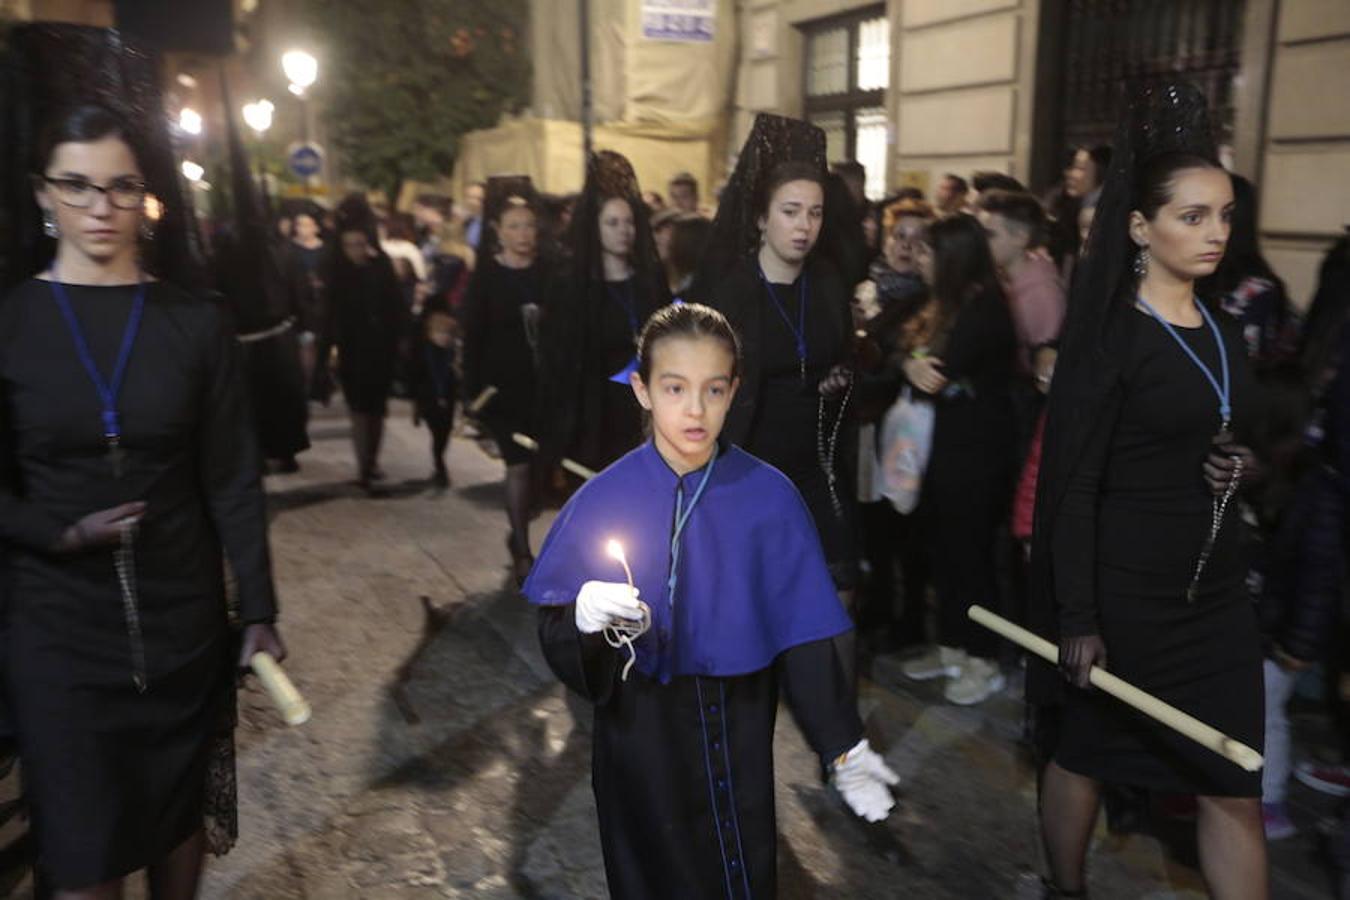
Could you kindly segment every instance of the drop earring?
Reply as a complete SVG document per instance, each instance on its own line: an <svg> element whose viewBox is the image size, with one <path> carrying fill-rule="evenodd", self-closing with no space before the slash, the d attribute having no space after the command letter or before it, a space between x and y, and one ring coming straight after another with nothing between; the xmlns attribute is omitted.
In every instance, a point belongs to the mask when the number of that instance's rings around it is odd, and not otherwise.
<svg viewBox="0 0 1350 900"><path fill-rule="evenodd" d="M1139 280L1141 280L1146 277L1150 260L1149 250L1147 246L1141 246L1134 261L1134 273Z"/></svg>
<svg viewBox="0 0 1350 900"><path fill-rule="evenodd" d="M50 210L43 210L42 214L43 220L43 232L46 237L53 239L58 239L60 234L59 227L53 214Z"/></svg>
<svg viewBox="0 0 1350 900"><path fill-rule="evenodd" d="M153 240L155 236L155 223L147 217L142 217L139 226L139 232L140 236L144 241L149 242Z"/></svg>

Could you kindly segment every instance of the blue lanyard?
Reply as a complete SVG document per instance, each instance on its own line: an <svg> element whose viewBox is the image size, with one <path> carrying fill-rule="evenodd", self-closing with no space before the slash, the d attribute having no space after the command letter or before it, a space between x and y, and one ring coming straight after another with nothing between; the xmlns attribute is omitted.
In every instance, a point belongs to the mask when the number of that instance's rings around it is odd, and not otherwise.
<svg viewBox="0 0 1350 900"><path fill-rule="evenodd" d="M639 331L639 325L636 312L636 301L633 295L632 284L630 280L623 282L606 282L606 289L610 297L614 299L623 309L626 314L631 332L636 341Z"/></svg>
<svg viewBox="0 0 1350 900"><path fill-rule="evenodd" d="M683 481L681 480L676 496L675 523L671 540L671 563L668 584L668 602L673 607L678 577L678 567L681 545L682 533L694 509L701 498L713 472L716 460L716 448L714 454L710 459L703 476L687 508L683 507Z"/></svg>
<svg viewBox="0 0 1350 900"><path fill-rule="evenodd" d="M133 346L139 330L144 310L146 290L145 280L138 278L138 284L111 379L105 381L94 360L89 344L80 326L67 292L53 270L51 285L54 297L72 335L77 353L99 396L102 406L101 415L105 437L111 448L116 448L121 438L121 426L116 404L130 360Z"/></svg>
<svg viewBox="0 0 1350 900"><path fill-rule="evenodd" d="M778 313L795 338L797 354L803 381L805 377L807 358L807 345L805 329L805 323L807 303L807 277L804 269L799 276L799 309L798 324L794 326L784 306L778 297L772 285L768 280L761 265L758 269L759 275Z"/></svg>
<svg viewBox="0 0 1350 900"><path fill-rule="evenodd" d="M1137 300L1164 328L1206 377L1218 396L1222 427L1225 431L1231 422L1231 382L1228 356L1218 326L1209 311L1199 301L1195 303L1216 339L1221 369L1222 385L1210 369L1180 335L1171 323L1165 319L1141 295Z"/></svg>

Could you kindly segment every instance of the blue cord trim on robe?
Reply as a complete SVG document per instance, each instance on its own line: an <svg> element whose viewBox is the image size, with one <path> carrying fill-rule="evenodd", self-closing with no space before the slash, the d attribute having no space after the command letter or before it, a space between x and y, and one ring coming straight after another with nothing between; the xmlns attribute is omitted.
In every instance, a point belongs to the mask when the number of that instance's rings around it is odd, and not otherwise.
<svg viewBox="0 0 1350 900"><path fill-rule="evenodd" d="M753 897L748 877L748 866L743 847L737 811L736 797L727 737L729 733L726 718L726 703L725 682L719 682L719 713L721 718L723 737L723 749L728 787L729 805L737 843L737 849L741 863L741 872L747 898Z"/></svg>
<svg viewBox="0 0 1350 900"><path fill-rule="evenodd" d="M695 677L695 683L703 740L705 766L708 782L714 830L716 834L723 864L725 884L729 900L734 900L730 874L730 869L720 827L721 816L717 800L716 785L712 770L706 719L704 709L701 678Z"/></svg>

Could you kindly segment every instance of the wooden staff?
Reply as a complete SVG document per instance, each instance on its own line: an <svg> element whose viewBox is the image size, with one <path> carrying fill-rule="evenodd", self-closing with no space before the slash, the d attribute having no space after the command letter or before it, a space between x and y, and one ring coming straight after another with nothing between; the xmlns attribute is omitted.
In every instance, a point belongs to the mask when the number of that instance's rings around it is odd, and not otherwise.
<svg viewBox="0 0 1350 900"><path fill-rule="evenodd" d="M278 709L286 723L293 726L304 724L311 716L312 711L310 706L272 656L263 652L257 652L250 659L251 668Z"/></svg>
<svg viewBox="0 0 1350 900"><path fill-rule="evenodd" d="M497 387L490 385L481 391L479 395L468 405L468 413L472 415L477 415L495 396L498 392Z"/></svg>
<svg viewBox="0 0 1350 900"><path fill-rule="evenodd" d="M1090 671L1089 678L1093 686L1220 755L1249 772L1259 771L1265 764L1260 753L1188 714L1095 665ZM1037 635L977 605L969 608L968 615L972 620L1053 664L1058 666L1059 650L1057 646Z"/></svg>
<svg viewBox="0 0 1350 900"><path fill-rule="evenodd" d="M589 468L569 458L564 457L560 461L561 466L585 480L591 480L597 473ZM539 448L537 441L526 435L517 432L512 434L513 440L519 445L533 452L537 452Z"/></svg>

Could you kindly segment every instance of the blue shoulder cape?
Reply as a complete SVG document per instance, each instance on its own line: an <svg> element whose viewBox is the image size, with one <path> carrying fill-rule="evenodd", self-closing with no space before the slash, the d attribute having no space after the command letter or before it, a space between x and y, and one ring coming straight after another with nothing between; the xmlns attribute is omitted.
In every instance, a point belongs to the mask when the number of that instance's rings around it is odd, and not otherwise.
<svg viewBox="0 0 1350 900"><path fill-rule="evenodd" d="M705 469L677 477L650 441L614 463L582 487L564 507L546 539L522 591L534 605L572 604L585 581L625 582L622 566L605 551L611 538L622 543L642 600L652 609L652 628L636 642L638 669L662 683L687 675L736 676L764 669L785 649L844 633L853 627L835 592L815 526L796 489L782 473L736 447L724 449L682 535L675 597L668 596L676 495L682 491L686 506L697 490Z"/></svg>

